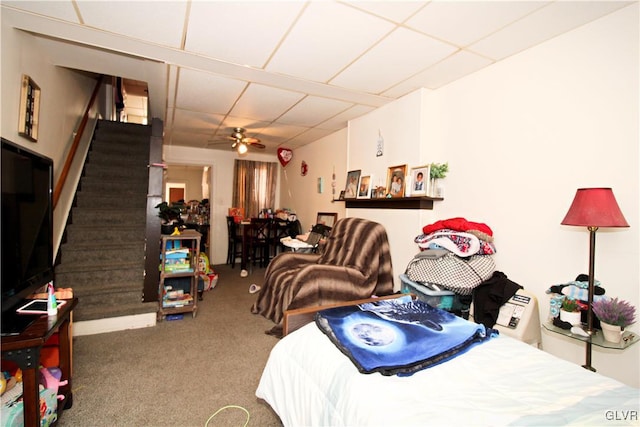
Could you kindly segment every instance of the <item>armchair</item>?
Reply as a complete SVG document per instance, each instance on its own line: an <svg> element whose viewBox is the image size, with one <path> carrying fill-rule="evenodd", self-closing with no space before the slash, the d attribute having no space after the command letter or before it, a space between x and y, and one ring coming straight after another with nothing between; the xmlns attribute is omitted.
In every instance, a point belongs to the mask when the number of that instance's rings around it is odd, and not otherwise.
<svg viewBox="0 0 640 427"><path fill-rule="evenodd" d="M336 222L327 239L325 247L321 254L282 253L275 257L267 267L263 284L251 309L252 313L262 315L277 324L269 333L276 335L282 335L282 322L284 311L301 308L366 298L374 295L381 296L393 294L393 275L389 245L385 228L380 224L361 218L343 218Z"/></svg>

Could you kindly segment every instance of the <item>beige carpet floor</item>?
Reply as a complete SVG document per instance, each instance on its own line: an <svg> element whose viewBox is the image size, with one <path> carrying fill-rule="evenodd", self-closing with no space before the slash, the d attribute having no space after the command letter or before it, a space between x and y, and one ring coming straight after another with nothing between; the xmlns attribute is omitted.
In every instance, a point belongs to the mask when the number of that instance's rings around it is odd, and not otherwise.
<svg viewBox="0 0 640 427"><path fill-rule="evenodd" d="M186 314L182 320L163 321L153 327L87 336L75 337L73 341L73 407L62 414L58 426L244 426L248 414L241 410L230 406L239 406L249 412L249 426L280 426L281 422L268 405L256 398L255 391L270 351L278 339L263 332L274 326L272 322L249 311L256 297L248 291L251 283L262 284L264 269L255 268L248 278L240 278L238 265L235 269L222 265L213 267L219 274L218 284L213 290L205 292L196 317ZM217 410L222 412L206 423Z"/></svg>

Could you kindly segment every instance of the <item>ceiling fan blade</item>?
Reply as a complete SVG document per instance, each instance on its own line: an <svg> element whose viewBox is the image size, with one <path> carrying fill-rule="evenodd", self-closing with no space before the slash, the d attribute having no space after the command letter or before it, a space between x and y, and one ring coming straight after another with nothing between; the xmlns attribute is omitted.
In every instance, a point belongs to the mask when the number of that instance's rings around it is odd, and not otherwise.
<svg viewBox="0 0 640 427"><path fill-rule="evenodd" d="M260 139L249 137L243 137L242 140L243 143L250 144L255 144L260 142Z"/></svg>
<svg viewBox="0 0 640 427"><path fill-rule="evenodd" d="M261 149L264 149L266 146L264 144L257 142L253 143L248 143L249 146Z"/></svg>

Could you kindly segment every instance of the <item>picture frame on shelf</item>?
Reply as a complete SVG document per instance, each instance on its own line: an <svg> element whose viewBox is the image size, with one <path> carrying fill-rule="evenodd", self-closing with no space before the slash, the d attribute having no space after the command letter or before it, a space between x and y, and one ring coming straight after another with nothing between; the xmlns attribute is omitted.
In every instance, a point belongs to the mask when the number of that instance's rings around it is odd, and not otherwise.
<svg viewBox="0 0 640 427"><path fill-rule="evenodd" d="M407 164L402 164L404 165L400 165L389 167L387 173L387 185L386 189L388 194L393 198L397 198L404 197L405 191L406 180L407 172Z"/></svg>
<svg viewBox="0 0 640 427"><path fill-rule="evenodd" d="M414 167L411 170L411 187L409 193L413 196L425 196L429 194L430 172L430 164Z"/></svg>
<svg viewBox="0 0 640 427"><path fill-rule="evenodd" d="M345 192L344 199L353 199L357 197L358 191L358 187L361 174L361 170L352 170L347 173L347 177L345 187Z"/></svg>
<svg viewBox="0 0 640 427"><path fill-rule="evenodd" d="M372 175L361 175L358 186L358 190L357 199L366 199L371 198L371 191L373 179Z"/></svg>

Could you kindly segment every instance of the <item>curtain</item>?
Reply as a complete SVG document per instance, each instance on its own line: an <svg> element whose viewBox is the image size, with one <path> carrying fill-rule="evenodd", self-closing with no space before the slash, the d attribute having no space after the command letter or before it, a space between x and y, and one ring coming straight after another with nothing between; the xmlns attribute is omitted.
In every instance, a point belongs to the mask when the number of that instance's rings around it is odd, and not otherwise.
<svg viewBox="0 0 640 427"><path fill-rule="evenodd" d="M276 162L265 162L236 159L234 165L233 207L244 208L245 217L257 217L260 210L270 208L274 211L278 167Z"/></svg>

